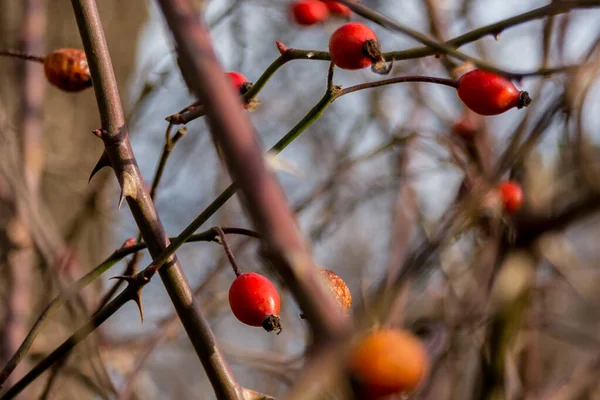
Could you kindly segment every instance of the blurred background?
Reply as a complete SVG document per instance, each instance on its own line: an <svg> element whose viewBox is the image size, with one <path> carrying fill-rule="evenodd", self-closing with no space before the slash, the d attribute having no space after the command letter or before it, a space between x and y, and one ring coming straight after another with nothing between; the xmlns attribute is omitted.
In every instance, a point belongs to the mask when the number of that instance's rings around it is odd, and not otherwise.
<svg viewBox="0 0 600 400"><path fill-rule="evenodd" d="M338 273L350 286L356 307L370 307L367 294L380 279L395 275L408 251L431 238L442 216L452 208L470 161L469 151L452 134L452 125L468 114L455 92L449 87L411 83L358 92L338 99L280 157L300 173L277 173L319 265ZM494 342L486 343L482 326L511 325L484 312L497 297L508 301L507 319L519 321L509 332L513 342L501 346L506 399L600 399L600 331L598 217L590 206L575 219L521 247L501 246L493 280L481 270L492 233L475 230L446 237L424 273L414 277L395 321L407 325L426 320L442 334L428 382L414 399L483 399L480 387L486 378L482 360L495 354ZM127 206L117 209L119 191L113 172L105 168L88 185L88 178L102 151L102 142L89 133L100 124L93 91L66 94L45 82L41 65L0 56L0 287L1 293L0 360L5 364L60 286L80 278L138 232ZM579 73L526 77L515 84L534 98L531 107L477 120L485 164L494 164L519 131L528 136L540 119L548 123L524 157L507 161L526 194L522 215L551 216L597 192L600 127L599 9L586 9L522 24L461 47L462 51L511 72L531 72L543 67L588 63ZM144 290L145 323L141 324L134 304L124 306L58 368L46 373L23 394L23 398L76 399L211 399L215 397L200 363L180 325L160 280L154 279ZM105 0L98 2L135 152L143 176L150 186L165 141L166 117L195 102L179 73L169 32L154 2ZM193 288L202 287L197 296L241 385L282 398L300 371L307 334L297 304L283 291L282 333L277 336L239 323L230 312L226 293L234 276L219 245L193 242L176 253ZM330 34L345 21L337 17L312 27L299 27L289 20L290 0L200 0L223 69L242 72L252 83L279 55L275 40L298 49L327 50ZM203 119L187 123L187 132L174 148L155 196L156 207L169 235L174 237L231 182L218 159ZM362 3L412 28L442 41L548 4L544 1L490 0L366 0ZM328 62L297 60L278 70L258 96L261 104L250 116L266 150L290 130L325 93ZM83 48L69 0L0 0L0 49L27 49L38 56L63 47ZM82 292L82 306L65 307L47 322L25 362L14 373L15 380L75 331L112 285L109 277L123 273L130 256ZM395 62L391 76L412 75L454 77L467 66L433 57ZM233 236L230 243L242 270L269 274L259 260L256 240ZM251 228L235 196L203 228L216 225ZM367 21L377 34L384 52L413 48L419 43ZM344 87L380 79L370 71L335 70L334 83ZM569 111L542 117L564 93ZM473 294L489 283L491 296ZM141 269L151 261L147 254L138 261ZM503 293L516 287L518 300ZM502 221L510 230L514 220Z"/></svg>

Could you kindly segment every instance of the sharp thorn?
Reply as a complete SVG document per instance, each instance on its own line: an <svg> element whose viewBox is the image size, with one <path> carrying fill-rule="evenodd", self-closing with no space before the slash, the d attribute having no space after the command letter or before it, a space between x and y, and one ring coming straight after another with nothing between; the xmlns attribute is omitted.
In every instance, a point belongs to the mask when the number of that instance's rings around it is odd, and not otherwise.
<svg viewBox="0 0 600 400"><path fill-rule="evenodd" d="M120 175L121 191L118 206L119 210L123 202L126 197L130 197L136 200L137 194L137 185L132 175L126 171L123 171Z"/></svg>
<svg viewBox="0 0 600 400"><path fill-rule="evenodd" d="M96 174L100 170L105 167L111 167L110 161L106 152L104 151L101 156L99 160L96 164L91 173L88 180L88 184Z"/></svg>
<svg viewBox="0 0 600 400"><path fill-rule="evenodd" d="M138 290L135 295L134 294L133 301L137 304L140 314L141 322L143 325L144 320L144 316L143 307L142 301L141 290Z"/></svg>

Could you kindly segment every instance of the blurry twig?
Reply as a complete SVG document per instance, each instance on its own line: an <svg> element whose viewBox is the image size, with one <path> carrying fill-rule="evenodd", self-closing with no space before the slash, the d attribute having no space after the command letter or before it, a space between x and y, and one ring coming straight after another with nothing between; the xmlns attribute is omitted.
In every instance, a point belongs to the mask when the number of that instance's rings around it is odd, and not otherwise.
<svg viewBox="0 0 600 400"><path fill-rule="evenodd" d="M136 244L132 244L128 240L121 248L117 250L103 262L83 277L76 282L68 289L55 298L44 310L38 318L17 351L0 372L0 385L4 382L27 353L44 324L47 319L52 315L67 301L85 287L94 281L106 271L128 255L136 253L148 247L144 243ZM217 235L214 231L210 230L191 236L187 242L204 241L214 241ZM255 237L259 237L256 233L249 230L238 228L223 228L224 232L230 234L238 233L246 236Z"/></svg>

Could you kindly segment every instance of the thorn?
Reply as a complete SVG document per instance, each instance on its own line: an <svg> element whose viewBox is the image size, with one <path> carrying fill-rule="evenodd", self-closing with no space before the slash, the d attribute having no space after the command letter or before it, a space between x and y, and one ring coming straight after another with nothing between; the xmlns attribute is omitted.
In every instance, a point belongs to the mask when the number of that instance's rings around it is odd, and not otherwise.
<svg viewBox="0 0 600 400"><path fill-rule="evenodd" d="M110 279L121 280L126 282L129 284L136 284L139 278L135 278L137 277L134 275L120 275L109 278Z"/></svg>
<svg viewBox="0 0 600 400"><path fill-rule="evenodd" d="M150 281L150 280L143 275L139 274L134 275L123 275L111 277L110 279L113 279L125 281L131 286L135 288L135 294L133 294L131 299L136 303L140 312L141 321L143 324L144 317L142 299L141 297L142 287Z"/></svg>
<svg viewBox="0 0 600 400"><path fill-rule="evenodd" d="M144 320L144 316L142 300L141 292L141 288L139 289L138 289L132 299L137 305L140 313L141 322L143 325Z"/></svg>
<svg viewBox="0 0 600 400"><path fill-rule="evenodd" d="M98 171L105 167L111 167L111 164L107 154L104 150L99 160L93 169L90 175L88 180L88 184L90 183L92 179Z"/></svg>
<svg viewBox="0 0 600 400"><path fill-rule="evenodd" d="M124 170L120 175L121 185L121 192L118 207L120 209L123 202L126 197L130 197L136 200L137 194L137 186L135 180L131 174Z"/></svg>

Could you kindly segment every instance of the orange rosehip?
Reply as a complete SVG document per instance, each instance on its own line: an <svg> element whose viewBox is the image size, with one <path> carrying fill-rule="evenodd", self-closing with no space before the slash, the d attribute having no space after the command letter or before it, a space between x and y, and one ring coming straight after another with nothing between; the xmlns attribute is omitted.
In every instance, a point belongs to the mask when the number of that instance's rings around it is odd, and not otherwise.
<svg viewBox="0 0 600 400"><path fill-rule="evenodd" d="M78 92L83 90L92 86L91 77L85 51L77 49L62 48L54 51L46 56L43 62L45 75L50 83L63 90L69 92Z"/></svg>
<svg viewBox="0 0 600 400"><path fill-rule="evenodd" d="M346 313L350 310L352 303L352 298L351 293L349 289L344 280L332 271L330 270L321 268L319 271L321 275L327 279L327 284L332 293L335 297L345 313Z"/></svg>
<svg viewBox="0 0 600 400"><path fill-rule="evenodd" d="M392 394L413 392L420 386L428 371L428 357L426 349L420 340L408 331L396 329L387 329L371 333L361 339L356 347L352 351L349 363L350 368L353 374L367 398L372 399L378 399Z"/></svg>

